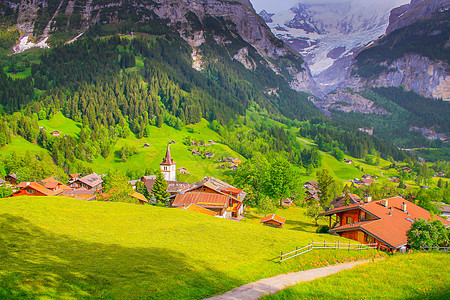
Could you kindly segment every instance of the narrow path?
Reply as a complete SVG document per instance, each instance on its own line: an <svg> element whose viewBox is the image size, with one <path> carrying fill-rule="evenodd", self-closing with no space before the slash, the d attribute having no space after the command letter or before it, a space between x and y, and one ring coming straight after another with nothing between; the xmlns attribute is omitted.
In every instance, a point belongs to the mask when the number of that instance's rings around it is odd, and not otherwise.
<svg viewBox="0 0 450 300"><path fill-rule="evenodd" d="M341 264L325 267L280 275L273 277L264 279L251 283L242 286L227 292L221 295L209 298L211 300L249 300L258 299L264 295L273 294L283 289L301 282L311 281L321 277L324 277L361 264L372 262L372 260L365 260L363 261L359 261Z"/></svg>

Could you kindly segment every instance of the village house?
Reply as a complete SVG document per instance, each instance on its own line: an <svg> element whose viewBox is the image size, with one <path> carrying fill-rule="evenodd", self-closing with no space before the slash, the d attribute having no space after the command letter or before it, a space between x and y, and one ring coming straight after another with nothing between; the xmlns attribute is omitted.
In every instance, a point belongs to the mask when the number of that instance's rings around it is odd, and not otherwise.
<svg viewBox="0 0 450 300"><path fill-rule="evenodd" d="M71 188L79 189L80 188L85 188L89 190L101 191L104 187L102 185L103 181L100 175L93 173L80 178L75 179L70 185Z"/></svg>
<svg viewBox="0 0 450 300"><path fill-rule="evenodd" d="M17 175L14 173L10 173L12 174L8 174L5 178L5 181L11 184L12 185L17 185L18 181Z"/></svg>
<svg viewBox="0 0 450 300"><path fill-rule="evenodd" d="M17 191L10 195L9 197L24 196L54 196L55 192L46 188L40 184L36 182L28 182L24 184L24 186Z"/></svg>
<svg viewBox="0 0 450 300"><path fill-rule="evenodd" d="M359 196L348 192L347 195L347 199L348 203L346 203L346 198L344 194L340 197L336 197L335 199L331 201L328 207L328 209L332 209L355 204L363 203L363 202Z"/></svg>
<svg viewBox="0 0 450 300"><path fill-rule="evenodd" d="M352 164L352 160L346 158L345 157L344 162L348 164Z"/></svg>
<svg viewBox="0 0 450 300"><path fill-rule="evenodd" d="M259 222L264 224L262 225L268 226L280 228L286 223L286 219L274 214L268 216L266 216Z"/></svg>
<svg viewBox="0 0 450 300"><path fill-rule="evenodd" d="M282 206L296 206L293 199L288 198L286 199L281 202Z"/></svg>
<svg viewBox="0 0 450 300"><path fill-rule="evenodd" d="M425 219L431 219L430 212L398 196L390 198L374 201L369 198L366 199L367 202L350 205L332 209L320 214L320 216L329 216L330 233L358 241L360 243L377 243L379 249L394 252L406 250L407 242L407 232L415 221L420 218ZM434 217L443 222L445 226L450 226L450 222L438 217ZM336 224L332 226L334 221Z"/></svg>
<svg viewBox="0 0 450 300"><path fill-rule="evenodd" d="M60 136L60 132L58 131L53 131L52 130L51 135L55 137L59 137Z"/></svg>
<svg viewBox="0 0 450 300"><path fill-rule="evenodd" d="M68 186L58 181L52 177L50 177L39 181L40 184L44 187L54 192L55 194L56 195L60 193L64 190L68 190L72 189Z"/></svg>
<svg viewBox="0 0 450 300"><path fill-rule="evenodd" d="M213 211L197 205L195 204L190 204L189 206L185 207L184 206L178 207L185 210L202 213L207 215L214 216L217 214Z"/></svg>
<svg viewBox="0 0 450 300"><path fill-rule="evenodd" d="M96 200L96 197L95 190L89 190L85 188L77 188L79 189L74 189L64 190L58 195L60 196L67 197L75 199L79 199L83 200L90 201Z"/></svg>
<svg viewBox="0 0 450 300"><path fill-rule="evenodd" d="M181 167L179 169L178 167L178 171L181 173L179 174L189 174L189 173L186 168L182 167Z"/></svg>
<svg viewBox="0 0 450 300"><path fill-rule="evenodd" d="M226 218L239 218L244 210L243 200L247 194L242 190L234 187L225 182L213 177L206 177L201 181L193 185L191 187L171 196L170 199L173 199L172 207L187 207L192 204L194 204L214 212L216 216Z"/></svg>
<svg viewBox="0 0 450 300"><path fill-rule="evenodd" d="M309 181L304 184L303 188L309 190L317 190L318 188L318 183L315 181Z"/></svg>

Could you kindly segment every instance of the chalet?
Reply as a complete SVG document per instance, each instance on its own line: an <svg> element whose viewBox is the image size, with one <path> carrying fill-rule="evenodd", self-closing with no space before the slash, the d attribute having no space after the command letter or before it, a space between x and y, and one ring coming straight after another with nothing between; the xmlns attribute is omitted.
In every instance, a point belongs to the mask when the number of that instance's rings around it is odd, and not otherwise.
<svg viewBox="0 0 450 300"><path fill-rule="evenodd" d="M8 174L5 178L5 181L13 185L17 185L18 179L17 175L14 173L10 173L12 174Z"/></svg>
<svg viewBox="0 0 450 300"><path fill-rule="evenodd" d="M352 160L346 158L345 157L344 162L348 164L352 164Z"/></svg>
<svg viewBox="0 0 450 300"><path fill-rule="evenodd" d="M405 166L404 168L403 166L401 170L406 172L410 172L411 170L409 167Z"/></svg>
<svg viewBox="0 0 450 300"><path fill-rule="evenodd" d="M329 203L328 209L339 208L339 207L348 206L350 205L362 203L362 202L361 198L357 195L350 193L347 194L347 199L348 203L346 203L346 199L345 195L340 196L342 197L337 197Z"/></svg>
<svg viewBox="0 0 450 300"><path fill-rule="evenodd" d="M90 201L96 200L96 197L95 190L89 190L85 188L77 188L79 189L74 189L64 190L58 195L60 196L83 200Z"/></svg>
<svg viewBox="0 0 450 300"><path fill-rule="evenodd" d="M425 189L429 189L431 188L427 185L423 185L421 186L420 187L420 188Z"/></svg>
<svg viewBox="0 0 450 300"><path fill-rule="evenodd" d="M450 220L450 205L444 204L439 204L435 206L441 211L442 215L442 217L448 220Z"/></svg>
<svg viewBox="0 0 450 300"><path fill-rule="evenodd" d="M283 218L274 214L273 214L269 216L265 216L260 222L261 223L263 223L263 225L268 226L280 228L285 224L286 220L286 219Z"/></svg>
<svg viewBox="0 0 450 300"><path fill-rule="evenodd" d="M186 207L191 204L195 204L204 208L214 211L218 217L230 218L234 217L239 218L244 210L243 200L247 194L242 190L234 187L214 177L205 177L203 180L195 184L191 187L171 196L173 200L172 207Z"/></svg>
<svg viewBox="0 0 450 300"><path fill-rule="evenodd" d="M217 143L213 140L209 140L209 142L211 145Z"/></svg>
<svg viewBox="0 0 450 300"><path fill-rule="evenodd" d="M53 131L52 130L51 135L55 137L59 137L60 136L60 132L58 131Z"/></svg>
<svg viewBox="0 0 450 300"><path fill-rule="evenodd" d="M205 157L208 158L212 158L216 155L215 154L208 151L208 152L205 153Z"/></svg>
<svg viewBox="0 0 450 300"><path fill-rule="evenodd" d="M190 184L186 182L172 181L167 181L166 179L168 186L166 191L170 193L172 195L176 195L177 193L182 191L191 187L191 184ZM149 179L144 182L144 184L146 187L149 194L151 194L153 185L154 184L156 180L156 175L154 179Z"/></svg>
<svg viewBox="0 0 450 300"><path fill-rule="evenodd" d="M305 183L303 187L304 189L311 190L311 189L316 190L318 189L318 183L315 181L309 181Z"/></svg>
<svg viewBox="0 0 450 300"><path fill-rule="evenodd" d="M364 174L362 177L362 179L373 179L373 176L369 174Z"/></svg>
<svg viewBox="0 0 450 300"><path fill-rule="evenodd" d="M216 215L216 212L213 211L200 206L195 204L190 204L190 205L186 207L181 207L184 209L190 211L202 213L207 215L214 216Z"/></svg>
<svg viewBox="0 0 450 300"><path fill-rule="evenodd" d="M101 191L103 187L102 186L103 181L100 175L93 173L80 178L75 179L70 185L71 188L75 188L76 189L81 188L85 188L91 190Z"/></svg>
<svg viewBox="0 0 450 300"><path fill-rule="evenodd" d="M25 196L54 196L55 192L48 189L36 182L30 182L29 184L19 190L15 192L11 195L8 197Z"/></svg>
<svg viewBox="0 0 450 300"><path fill-rule="evenodd" d="M445 177L445 174L442 172L438 172L437 171L436 176L441 177Z"/></svg>
<svg viewBox="0 0 450 300"><path fill-rule="evenodd" d="M56 195L60 193L64 190L68 190L72 189L68 186L58 181L52 177L49 177L38 182L41 184L41 185L50 190L54 192L55 194Z"/></svg>
<svg viewBox="0 0 450 300"><path fill-rule="evenodd" d="M320 216L329 216L330 220L330 233L355 240L361 243L377 243L379 249L395 252L400 250L404 250L407 244L407 232L415 221L420 218L427 219L431 218L430 212L398 196L380 200L366 202L332 209L320 214ZM448 227L450 222L439 217L435 217L440 220ZM336 224L331 228L333 215L335 218Z"/></svg>
<svg viewBox="0 0 450 300"><path fill-rule="evenodd" d="M156 179L156 175L146 175L142 177L141 176L141 180L144 184L147 180L154 180Z"/></svg>
<svg viewBox="0 0 450 300"><path fill-rule="evenodd" d="M399 178L395 177L390 177L389 179L391 182L398 183L400 182Z"/></svg>
<svg viewBox="0 0 450 300"><path fill-rule="evenodd" d="M181 173L179 174L189 174L189 173L186 168L182 167L181 167L179 169L178 167L178 171Z"/></svg>
<svg viewBox="0 0 450 300"><path fill-rule="evenodd" d="M282 204L281 202L282 206L296 206L293 200L289 198L285 199L283 202L282 200Z"/></svg>
<svg viewBox="0 0 450 300"><path fill-rule="evenodd" d="M138 181L141 181L138 179L134 179L136 180L131 180L127 182L132 186L133 189L136 189L136 185Z"/></svg>
<svg viewBox="0 0 450 300"><path fill-rule="evenodd" d="M149 203L148 202L148 201L145 196L140 193L136 192L135 192L129 196L132 196L130 197L136 200L141 204Z"/></svg>
<svg viewBox="0 0 450 300"><path fill-rule="evenodd" d="M172 142L171 140L169 144L175 144L175 141L173 139Z"/></svg>
<svg viewBox="0 0 450 300"><path fill-rule="evenodd" d="M150 144L149 143L145 143L143 147L146 148L150 147Z"/></svg>
<svg viewBox="0 0 450 300"><path fill-rule="evenodd" d="M374 181L372 179L362 178L361 180L361 184L363 184L367 186L371 185Z"/></svg>

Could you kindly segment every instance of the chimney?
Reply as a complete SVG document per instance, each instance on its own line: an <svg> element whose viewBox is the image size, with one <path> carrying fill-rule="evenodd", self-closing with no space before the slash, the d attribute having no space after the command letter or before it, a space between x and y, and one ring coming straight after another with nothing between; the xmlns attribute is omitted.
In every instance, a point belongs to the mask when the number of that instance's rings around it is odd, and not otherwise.
<svg viewBox="0 0 450 300"><path fill-rule="evenodd" d="M364 198L365 202L368 203L372 201L372 197L368 195L367 194Z"/></svg>
<svg viewBox="0 0 450 300"><path fill-rule="evenodd" d="M401 210L406 213L407 211L406 210L407 206L405 202L403 202L401 206Z"/></svg>
<svg viewBox="0 0 450 300"><path fill-rule="evenodd" d="M384 205L387 209L388 205L388 201L386 198L384 201Z"/></svg>

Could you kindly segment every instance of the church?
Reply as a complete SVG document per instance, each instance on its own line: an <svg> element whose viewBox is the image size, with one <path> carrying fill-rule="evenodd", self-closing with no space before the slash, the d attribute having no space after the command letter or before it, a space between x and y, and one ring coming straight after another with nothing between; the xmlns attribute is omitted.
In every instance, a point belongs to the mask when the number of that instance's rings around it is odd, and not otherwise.
<svg viewBox="0 0 450 300"><path fill-rule="evenodd" d="M176 164L172 158L171 156L169 144L168 142L167 146L166 155L160 165L161 170L165 180L168 181L176 181Z"/></svg>

